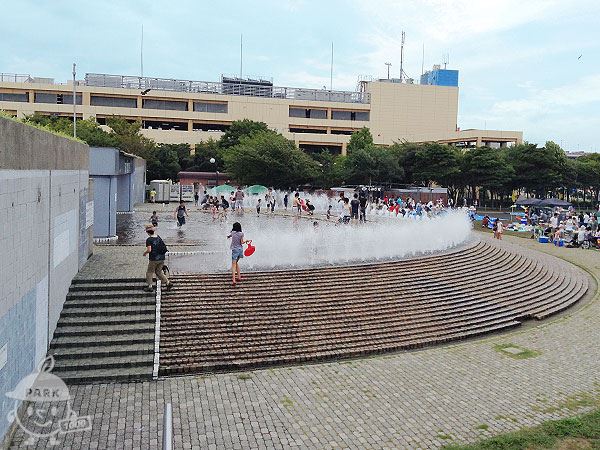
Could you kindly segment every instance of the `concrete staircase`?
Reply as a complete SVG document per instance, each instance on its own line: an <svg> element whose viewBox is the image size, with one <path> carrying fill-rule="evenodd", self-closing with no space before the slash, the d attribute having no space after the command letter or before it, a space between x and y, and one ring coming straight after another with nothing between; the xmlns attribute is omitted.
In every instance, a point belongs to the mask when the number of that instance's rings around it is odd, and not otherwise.
<svg viewBox="0 0 600 450"><path fill-rule="evenodd" d="M154 354L155 318L155 294L143 292L144 282L140 279L124 279L100 280L74 279L71 286L49 350L55 359L54 374L59 376L67 383L108 382L147 379L152 379Z"/></svg>
<svg viewBox="0 0 600 450"><path fill-rule="evenodd" d="M228 275L184 275L173 277L174 289L163 293L161 303L160 375L239 370L278 365L332 360L416 348L458 340L519 326L525 319L542 319L565 309L582 298L588 290L588 278L582 273L565 271L563 266L554 266L487 243L480 243L448 254L403 261L350 267L337 267L247 274L245 280L234 288Z"/></svg>

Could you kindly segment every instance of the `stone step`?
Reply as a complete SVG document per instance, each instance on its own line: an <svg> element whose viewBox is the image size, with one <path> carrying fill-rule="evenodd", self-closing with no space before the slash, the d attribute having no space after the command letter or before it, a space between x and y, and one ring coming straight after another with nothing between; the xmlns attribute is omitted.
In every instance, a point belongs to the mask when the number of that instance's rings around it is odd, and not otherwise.
<svg viewBox="0 0 600 450"><path fill-rule="evenodd" d="M142 290L146 286L146 282L140 281L139 282L119 283L100 283L78 284L74 284L69 287L69 292L73 293L78 292L86 292L93 291L97 292L112 291L137 291Z"/></svg>
<svg viewBox="0 0 600 450"><path fill-rule="evenodd" d="M66 300L86 300L101 299L126 298L151 298L155 297L155 293L150 293L143 291L143 288L136 291L123 290L115 291L91 291L71 292L67 293Z"/></svg>
<svg viewBox="0 0 600 450"><path fill-rule="evenodd" d="M95 357L67 358L56 358L53 372L66 371L79 371L101 369L116 369L136 367L153 367L154 361L154 353L134 354L122 356Z"/></svg>
<svg viewBox="0 0 600 450"><path fill-rule="evenodd" d="M76 278L71 281L73 285L98 284L104 284L125 283L130 283L141 282L146 281L142 278L133 278Z"/></svg>
<svg viewBox="0 0 600 450"><path fill-rule="evenodd" d="M145 380L152 380L153 366L143 367L115 368L109 370L103 369L99 369L80 371L71 371L55 370L54 374L61 377L64 382L68 384L108 383L125 382Z"/></svg>
<svg viewBox="0 0 600 450"><path fill-rule="evenodd" d="M102 336L125 335L135 335L141 332L154 332L155 326L155 322L150 323L139 323L127 325L113 325L91 326L79 327L81 326L62 326L56 329L54 335L55 337L70 336Z"/></svg>
<svg viewBox="0 0 600 450"><path fill-rule="evenodd" d="M124 305L99 307L94 304L90 304L89 306L64 308L61 317L87 317L102 316L106 317L113 316L125 316L143 314L154 314L156 309L154 302L150 302L132 305Z"/></svg>
<svg viewBox="0 0 600 450"><path fill-rule="evenodd" d="M81 347L60 346L51 348L48 354L52 354L56 359L62 359L98 358L116 356L143 355L154 354L154 343L152 339L146 342L139 344L118 344L114 343L99 345L88 345Z"/></svg>
<svg viewBox="0 0 600 450"><path fill-rule="evenodd" d="M151 313L143 314L116 314L81 316L77 316L73 317L69 316L61 316L58 322L58 327L68 326L71 327L82 327L108 325L119 325L126 326L130 324L145 324L155 325L155 312Z"/></svg>
<svg viewBox="0 0 600 450"><path fill-rule="evenodd" d="M96 335L87 336L71 335L55 337L51 342L50 349L85 348L96 345L102 345L108 348L117 347L124 345L149 345L154 346L154 329L151 331L141 332L134 334Z"/></svg>
<svg viewBox="0 0 600 450"><path fill-rule="evenodd" d="M452 333L440 336L435 339L415 340L401 344L392 342L384 345L379 344L367 345L369 344L358 345L351 349L346 349L342 351L329 349L311 353L299 354L285 354L268 357L228 360L224 358L219 362L204 362L190 358L186 361L175 363L168 362L170 357L161 355L161 365L159 369L159 375L215 372L245 370L273 366L347 359L396 351L422 348L427 346L449 342L460 339L466 339L486 334L502 331L519 326L520 322L503 322L498 324L492 324L457 333Z"/></svg>
<svg viewBox="0 0 600 450"><path fill-rule="evenodd" d="M92 308L115 307L155 306L155 297L139 298L124 298L103 299L96 299L92 298L72 300L67 300L63 306L63 311L69 309Z"/></svg>

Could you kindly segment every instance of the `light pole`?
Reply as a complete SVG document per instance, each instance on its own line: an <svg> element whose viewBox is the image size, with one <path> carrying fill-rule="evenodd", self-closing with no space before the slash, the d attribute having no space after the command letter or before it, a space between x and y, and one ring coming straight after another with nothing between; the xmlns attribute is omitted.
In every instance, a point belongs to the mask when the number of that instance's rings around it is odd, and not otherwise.
<svg viewBox="0 0 600 450"><path fill-rule="evenodd" d="M218 175L218 170L216 170L217 169L216 162L215 158L210 158L209 162L212 164L215 164L216 181L215 194L216 192L216 188L217 188L219 184Z"/></svg>
<svg viewBox="0 0 600 450"><path fill-rule="evenodd" d="M390 68L392 65L391 63L387 62L385 64L387 67L387 78L389 81L390 77Z"/></svg>
<svg viewBox="0 0 600 450"><path fill-rule="evenodd" d="M77 137L76 124L76 65L77 64L73 63L73 69L72 73L73 77L73 135L75 139Z"/></svg>

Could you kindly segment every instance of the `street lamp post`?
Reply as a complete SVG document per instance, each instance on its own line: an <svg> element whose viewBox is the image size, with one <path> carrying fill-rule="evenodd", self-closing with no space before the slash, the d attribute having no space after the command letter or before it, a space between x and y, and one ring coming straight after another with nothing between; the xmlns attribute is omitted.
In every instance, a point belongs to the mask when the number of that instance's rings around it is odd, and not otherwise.
<svg viewBox="0 0 600 450"><path fill-rule="evenodd" d="M218 175L218 170L216 170L217 169L216 162L215 158L210 158L210 160L209 160L211 164L215 164L215 168L216 178L216 182L215 193L217 188L219 184Z"/></svg>

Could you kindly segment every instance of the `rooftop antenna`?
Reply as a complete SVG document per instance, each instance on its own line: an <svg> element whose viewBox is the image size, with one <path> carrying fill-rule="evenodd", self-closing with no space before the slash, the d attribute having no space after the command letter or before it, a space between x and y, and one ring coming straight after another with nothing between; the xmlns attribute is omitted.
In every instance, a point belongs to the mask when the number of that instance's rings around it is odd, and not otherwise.
<svg viewBox="0 0 600 450"><path fill-rule="evenodd" d="M389 62L385 62L387 63L383 63L387 66L387 78L389 81L390 77L390 67L393 65Z"/></svg>
<svg viewBox="0 0 600 450"><path fill-rule="evenodd" d="M240 79L242 78L243 74L243 34L241 34L240 37Z"/></svg>
<svg viewBox="0 0 600 450"><path fill-rule="evenodd" d="M400 82L402 83L403 78L404 74L403 67L403 51L405 40L405 33L406 32L402 31L401 36L401 46L400 65Z"/></svg>
<svg viewBox="0 0 600 450"><path fill-rule="evenodd" d="M423 42L422 49L422 71L421 76L425 75L424 74L424 60L425 50L425 46Z"/></svg>
<svg viewBox="0 0 600 450"><path fill-rule="evenodd" d="M142 23L141 28L141 36L140 55L140 76L143 77L143 42L144 28Z"/></svg>
<svg viewBox="0 0 600 450"><path fill-rule="evenodd" d="M330 91L332 91L333 72L334 56L334 44L332 40L331 47L331 57L330 76Z"/></svg>
<svg viewBox="0 0 600 450"><path fill-rule="evenodd" d="M449 65L449 53L447 53L443 55L443 59L444 69L446 69L447 65L448 63Z"/></svg>

